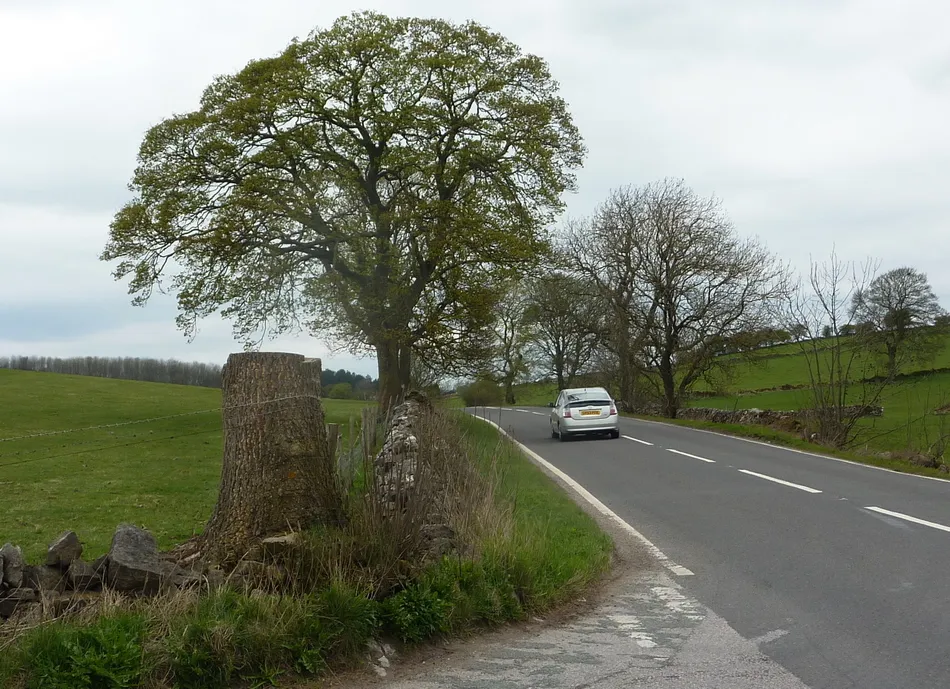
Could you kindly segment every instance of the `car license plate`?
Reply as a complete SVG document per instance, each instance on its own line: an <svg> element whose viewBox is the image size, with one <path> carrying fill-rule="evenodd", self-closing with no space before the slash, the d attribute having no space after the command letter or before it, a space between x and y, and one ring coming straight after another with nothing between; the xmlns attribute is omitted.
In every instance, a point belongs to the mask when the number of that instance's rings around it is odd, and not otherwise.
<svg viewBox="0 0 950 689"><path fill-rule="evenodd" d="M599 410L585 410L581 412L582 417L583 416L599 416L600 414Z"/></svg>

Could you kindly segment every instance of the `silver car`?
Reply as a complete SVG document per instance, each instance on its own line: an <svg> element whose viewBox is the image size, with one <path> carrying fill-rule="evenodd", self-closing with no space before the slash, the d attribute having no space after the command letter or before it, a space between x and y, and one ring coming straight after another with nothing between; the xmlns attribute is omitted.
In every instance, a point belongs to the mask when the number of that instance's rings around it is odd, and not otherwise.
<svg viewBox="0 0 950 689"><path fill-rule="evenodd" d="M565 441L574 436L592 434L606 434L615 439L620 437L619 416L615 402L605 388L599 387L566 389L561 391L556 402L549 404L552 408L550 419L552 437Z"/></svg>

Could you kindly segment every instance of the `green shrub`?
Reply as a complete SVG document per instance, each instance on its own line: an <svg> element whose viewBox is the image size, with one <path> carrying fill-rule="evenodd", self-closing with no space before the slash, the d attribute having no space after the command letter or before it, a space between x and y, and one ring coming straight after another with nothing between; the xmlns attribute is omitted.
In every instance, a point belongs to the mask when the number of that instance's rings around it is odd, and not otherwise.
<svg viewBox="0 0 950 689"><path fill-rule="evenodd" d="M388 629L404 642L420 642L443 634L450 629L452 602L441 597L439 593L426 583L418 582L411 584L401 591L383 602L384 620Z"/></svg>
<svg viewBox="0 0 950 689"><path fill-rule="evenodd" d="M139 686L143 676L143 643L146 627L144 617L127 614L119 616L99 618L93 625L82 627L61 623L39 628L29 635L23 644L21 656L28 676L28 688L33 689L128 689Z"/></svg>
<svg viewBox="0 0 950 689"><path fill-rule="evenodd" d="M496 383L487 379L480 379L458 389L458 394L463 400L466 406L492 406L501 404L504 398L504 390Z"/></svg>
<svg viewBox="0 0 950 689"><path fill-rule="evenodd" d="M337 383L330 386L327 391L327 396L332 399L349 399L353 397L353 389L351 383L341 382L342 383Z"/></svg>

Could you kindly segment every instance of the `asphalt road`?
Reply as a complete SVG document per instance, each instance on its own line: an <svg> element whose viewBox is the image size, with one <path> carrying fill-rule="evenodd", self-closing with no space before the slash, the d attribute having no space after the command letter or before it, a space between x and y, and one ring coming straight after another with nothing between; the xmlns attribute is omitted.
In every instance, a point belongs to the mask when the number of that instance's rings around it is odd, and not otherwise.
<svg viewBox="0 0 950 689"><path fill-rule="evenodd" d="M664 552L678 584L747 639L757 640L760 650L812 689L921 689L950 687L950 483L892 472L701 431L631 419L621 419L622 439L578 439L563 443L551 438L547 409L522 409L486 412L519 441L575 480Z"/></svg>

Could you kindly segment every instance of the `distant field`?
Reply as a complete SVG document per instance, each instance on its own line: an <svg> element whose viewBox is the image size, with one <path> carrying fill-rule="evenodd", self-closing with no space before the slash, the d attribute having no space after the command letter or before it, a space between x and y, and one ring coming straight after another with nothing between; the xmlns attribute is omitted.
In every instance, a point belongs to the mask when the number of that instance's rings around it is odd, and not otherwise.
<svg viewBox="0 0 950 689"><path fill-rule="evenodd" d="M934 415L934 409L950 404L950 372L943 371L900 381L889 388L880 403L885 409L884 417L861 420L861 436L868 449L874 451L917 449L925 449L937 438L950 432L950 415ZM800 344L794 343L762 349L752 360L741 360L735 366L731 379L726 383L724 393L713 397L695 397L689 405L729 409L745 409L754 408L784 410L799 409L809 404L807 387L810 381L807 359ZM516 405L543 406L557 397L557 388L555 384L531 383L515 387ZM950 368L950 336L933 360L925 362L925 370ZM907 365L901 373L914 373L918 367ZM800 387L807 389L775 390L784 385ZM702 384L697 386L697 392L713 392ZM858 361L853 368L860 370L862 365ZM850 402L859 401L856 395Z"/></svg>
<svg viewBox="0 0 950 689"><path fill-rule="evenodd" d="M222 451L220 390L196 387L55 374L0 370L0 507L0 544L9 540L22 546L30 559L42 556L49 542L61 531L74 528L85 542L87 554L94 557L107 551L115 525L125 520L152 530L163 548L187 539L203 527L216 501ZM341 423L346 434L350 418L358 419L365 401L323 400L328 422ZM149 422L30 438L20 436L145 420ZM165 419L155 418L190 413Z"/></svg>
<svg viewBox="0 0 950 689"><path fill-rule="evenodd" d="M802 344L790 344L761 350L754 358L737 362L732 379L727 386L733 391L750 391L774 388L784 385L796 386L810 384L809 361L802 351ZM904 366L900 373L911 373L922 368L929 369L950 368L950 338L947 338L943 346L932 360L928 361L923 367L912 363ZM853 369L857 372L864 367L860 358L853 363ZM696 390L703 391L709 388L701 383Z"/></svg>

